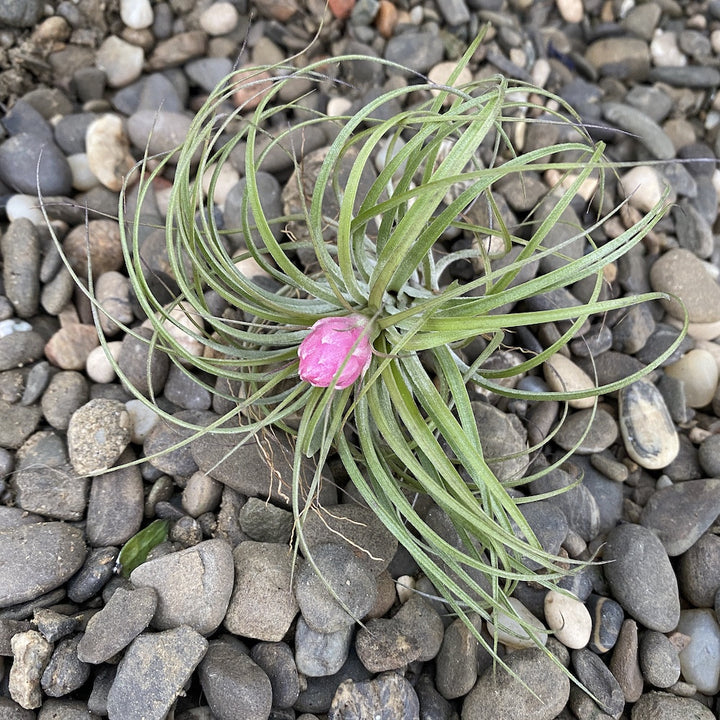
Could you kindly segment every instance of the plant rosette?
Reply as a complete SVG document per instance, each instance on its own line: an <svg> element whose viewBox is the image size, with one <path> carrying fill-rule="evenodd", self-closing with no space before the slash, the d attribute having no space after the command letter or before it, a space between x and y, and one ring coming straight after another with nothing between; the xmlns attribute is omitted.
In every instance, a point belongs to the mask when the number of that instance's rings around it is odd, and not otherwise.
<svg viewBox="0 0 720 720"><path fill-rule="evenodd" d="M212 93L197 114L186 139L174 152L141 163L135 217L120 217L127 271L152 332L124 331L167 355L184 373L217 380L205 385L231 409L210 427L189 427L197 438L208 432L237 433L237 447L270 430L294 437L293 507L297 548L313 563L302 529L308 512L323 512L317 499L327 458L338 457L349 484L406 549L451 611L463 618L490 653L496 650L476 630L472 617L478 615L502 630L502 620L542 644L536 626L518 613L510 598L519 581L533 581L551 590L575 563L543 549L519 507L542 496L528 496L522 488L570 458L572 450L546 464L529 462L543 447L526 448L520 476L498 478L483 451L484 438L473 411L474 387L492 398L571 402L617 390L659 366L675 346L638 373L610 385L556 392L520 389L512 381L537 370L583 330L589 318L663 296L658 293L602 300L603 269L642 240L666 211L663 201L619 234L598 245L592 238L608 219L621 212L621 203L556 245L548 239L579 191L595 183L595 207L603 208L605 176L615 168L603 155L603 144L592 142L570 107L546 90L497 76L453 87L482 40L478 37L462 58L444 87L417 76L412 84L386 91L351 115L335 119L318 112L302 112L291 129L277 131L281 119L301 106L277 100L283 86L297 79L322 84L329 69L363 60L403 69L384 60L353 55L308 63L301 71L289 64L243 72L244 97L258 84L252 112L228 104L236 89L231 76ZM153 184L172 165L173 182L164 226L169 272L160 292L142 257L143 206L152 199ZM528 173L554 174L558 182L516 227L510 226L494 191L503 181L524 179ZM243 161L242 227L221 229L216 220L215 194L225 163ZM267 215L261 183L264 164L280 153L295 169L288 182L287 215ZM517 330L548 323L561 328L556 339L540 350L518 350L514 363L494 363ZM588 302L543 310L516 309L523 301L561 289L585 278L593 278ZM519 127L551 121L566 140L523 152L512 144ZM327 127L332 142L320 152L300 156L303 133ZM428 520L421 497L451 522L456 537L441 535ZM301 466L307 456L317 461L308 501L300 502ZM137 396L170 421L149 392L130 387ZM447 248L448 230L469 240L461 249ZM470 278L452 270L469 264L474 270ZM380 154L384 159L377 174L368 170ZM113 362L120 377L129 384L120 364ZM408 106L388 116L387 107ZM409 106L407 98L429 98Z"/></svg>

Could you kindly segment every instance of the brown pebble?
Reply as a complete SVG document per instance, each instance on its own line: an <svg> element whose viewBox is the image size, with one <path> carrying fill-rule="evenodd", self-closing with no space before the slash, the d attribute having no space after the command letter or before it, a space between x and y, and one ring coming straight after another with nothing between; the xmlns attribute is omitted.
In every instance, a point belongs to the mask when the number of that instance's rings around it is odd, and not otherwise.
<svg viewBox="0 0 720 720"><path fill-rule="evenodd" d="M642 694L644 682L638 659L638 637L637 624L634 620L628 619L623 622L617 641L614 647L609 666L611 672L620 685L627 702L636 702Z"/></svg>
<svg viewBox="0 0 720 720"><path fill-rule="evenodd" d="M378 10L375 19L375 25L381 36L387 39L393 36L396 27L399 19L398 11L395 5L388 0L380 0Z"/></svg>
<svg viewBox="0 0 720 720"><path fill-rule="evenodd" d="M183 64L189 60L204 55L207 47L207 35L203 31L193 30L178 34L157 44L154 51L147 62L147 69L152 71L165 69Z"/></svg>
<svg viewBox="0 0 720 720"><path fill-rule="evenodd" d="M232 101L237 107L241 107L245 110L251 110L257 107L260 102L267 92L272 86L272 82L270 73L266 71L259 71L248 68L246 69L240 69L233 77L232 81L235 85L237 89L233 92Z"/></svg>
<svg viewBox="0 0 720 720"><path fill-rule="evenodd" d="M83 370L88 356L93 349L99 345L97 331L93 325L74 324L63 327L52 336L45 347L45 355L51 363L65 370Z"/></svg>
<svg viewBox="0 0 720 720"><path fill-rule="evenodd" d="M112 270L117 270L123 266L123 259L119 224L112 220L90 220L87 226L83 225L73 228L63 240L63 249L71 266L81 278L86 278L88 271L88 255L89 255L93 278L98 278L102 273Z"/></svg>
<svg viewBox="0 0 720 720"><path fill-rule="evenodd" d="M355 0L328 0L328 6L334 17L343 20L348 18L351 14L355 4Z"/></svg>

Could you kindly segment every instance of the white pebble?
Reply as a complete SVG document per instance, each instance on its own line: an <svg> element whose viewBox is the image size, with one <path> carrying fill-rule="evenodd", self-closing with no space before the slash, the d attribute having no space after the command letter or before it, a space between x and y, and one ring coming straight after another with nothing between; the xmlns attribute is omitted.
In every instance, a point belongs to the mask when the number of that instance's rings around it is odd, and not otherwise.
<svg viewBox="0 0 720 720"><path fill-rule="evenodd" d="M237 25L239 17L237 9L229 2L224 2L220 1L210 5L201 15L199 20L201 28L209 35L216 36L223 35L233 31Z"/></svg>
<svg viewBox="0 0 720 720"><path fill-rule="evenodd" d="M673 32L667 32L657 28L650 44L650 52L654 66L683 66L687 65L687 58L678 47L677 42L677 35Z"/></svg>
<svg viewBox="0 0 720 720"><path fill-rule="evenodd" d="M556 392L589 391L596 387L589 375L568 358L558 352L545 361L544 366L545 379L550 389ZM581 409L592 407L595 401L594 396L573 399L568 401L570 407Z"/></svg>
<svg viewBox="0 0 720 720"><path fill-rule="evenodd" d="M181 302L163 313L162 325L165 331L181 350L194 357L199 357L203 355L204 345L196 336L201 336L204 328L204 321L188 302ZM149 325L149 321L145 321L144 326Z"/></svg>
<svg viewBox="0 0 720 720"><path fill-rule="evenodd" d="M555 637L567 647L573 649L579 649L585 647L590 640L592 629L592 619L586 606L576 598L558 591L552 590L547 593L544 602L545 617L549 628L555 632Z"/></svg>
<svg viewBox="0 0 720 720"><path fill-rule="evenodd" d="M584 15L583 0L556 0L556 5L559 12L564 21L570 23L580 23L583 19Z"/></svg>
<svg viewBox="0 0 720 720"><path fill-rule="evenodd" d="M116 374L111 362L102 346L98 346L91 351L86 360L86 371L91 380L95 382L104 384L112 382L116 379ZM108 343L108 349L115 360L119 355L121 344L120 340Z"/></svg>
<svg viewBox="0 0 720 720"><path fill-rule="evenodd" d="M396 590L398 599L401 604L404 604L411 596L415 588L415 579L411 576L405 575L403 576L399 576L396 581Z"/></svg>
<svg viewBox="0 0 720 720"><path fill-rule="evenodd" d="M674 363L665 367L665 371L667 375L681 381L684 388L686 404L692 408L700 408L709 404L712 400L718 385L718 368L715 359L711 353L706 350L696 348L690 351Z"/></svg>
<svg viewBox="0 0 720 720"><path fill-rule="evenodd" d="M143 444L146 438L159 420L159 416L145 403L137 399L133 399L125 403L131 422L131 442L138 444Z"/></svg>
<svg viewBox="0 0 720 720"><path fill-rule="evenodd" d="M87 155L86 153L77 153L66 157L71 170L73 187L77 190L82 191L87 191L99 184L98 179L90 168Z"/></svg>
<svg viewBox="0 0 720 720"><path fill-rule="evenodd" d="M6 209L6 214L11 222L20 218L25 218L31 221L35 225L45 226L45 219L38 203L38 198L34 196L21 194L11 195L7 202Z"/></svg>
<svg viewBox="0 0 720 720"><path fill-rule="evenodd" d="M0 321L0 338L10 335L16 332L27 332L33 329L32 325L24 321L13 318L11 318Z"/></svg>
<svg viewBox="0 0 720 720"><path fill-rule="evenodd" d="M130 153L130 144L122 120L118 115L106 114L94 121L88 126L85 139L88 164L90 169L104 187L116 192L121 190L124 178L134 166L135 162L133 157Z"/></svg>
<svg viewBox="0 0 720 720"><path fill-rule="evenodd" d="M488 622L488 630L492 635L497 634L498 641L511 648L519 649L537 646L536 640L544 645L547 640L546 630L540 621L516 598L510 597L509 602L515 612L526 624L532 628L535 639L523 628L514 615L504 611L496 614L493 623Z"/></svg>
<svg viewBox="0 0 720 720"><path fill-rule="evenodd" d="M677 631L690 637L691 641L680 653L680 663L683 676L686 682L691 683L703 694L712 696L720 690L720 627L712 610L708 609L691 609L682 611Z"/></svg>
<svg viewBox="0 0 720 720"><path fill-rule="evenodd" d="M338 96L332 96L327 103L326 114L330 117L339 117L348 114L352 106L352 102L350 99Z"/></svg>
<svg viewBox="0 0 720 720"><path fill-rule="evenodd" d="M620 181L625 193L629 196L629 204L644 212L648 212L660 201L668 184L654 167L642 165L633 168L620 177ZM675 200L674 192L668 199L671 202Z"/></svg>
<svg viewBox="0 0 720 720"><path fill-rule="evenodd" d="M151 26L154 20L154 14L149 0L120 0L120 14L122 22L129 28L138 30L147 28Z"/></svg>
<svg viewBox="0 0 720 720"><path fill-rule="evenodd" d="M447 85L450 77L457 67L456 63L451 61L445 61L437 64L429 71L428 76L429 80L440 85ZM452 87L459 88L466 85L472 81L472 73L466 65L459 74L456 80L452 83ZM451 94L445 100L446 104L450 104L455 100L457 96ZM442 91L438 89L430 91L435 97Z"/></svg>
<svg viewBox="0 0 720 720"><path fill-rule="evenodd" d="M239 173L228 163L224 163L218 172L214 189L214 202L220 209L224 209L225 200L229 192L238 182L240 178ZM214 164L207 168L203 175L202 182L203 192L207 198L211 180L217 166Z"/></svg>
<svg viewBox="0 0 720 720"><path fill-rule="evenodd" d="M109 36L103 42L96 53L96 66L105 72L108 85L113 88L123 87L133 82L139 78L142 72L144 61L144 53L141 47L127 42L116 36Z"/></svg>

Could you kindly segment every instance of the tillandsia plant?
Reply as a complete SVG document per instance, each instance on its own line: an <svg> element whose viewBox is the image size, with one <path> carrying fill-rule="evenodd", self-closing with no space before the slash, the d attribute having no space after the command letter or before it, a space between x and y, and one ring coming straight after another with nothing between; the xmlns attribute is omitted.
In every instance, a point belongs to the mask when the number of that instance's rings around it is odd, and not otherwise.
<svg viewBox="0 0 720 720"><path fill-rule="evenodd" d="M231 411L212 426L192 428L196 433L236 433L239 445L273 428L294 437L293 506L297 547L312 562L302 525L309 512L322 512L317 501L323 467L331 454L339 459L357 493L411 555L450 609L472 626L473 613L496 624L510 616L537 642L537 628L518 616L509 598L519 581L533 581L552 589L573 563L544 551L520 509L532 499L517 490L567 459L571 452L541 469L524 462L515 477L497 477L483 451L484 438L472 405L478 391L535 402L596 397L637 379L641 373L604 387L556 392L520 390L511 381L537 369L575 337L588 318L661 296L657 294L602 300L603 269L641 240L665 212L662 202L614 238L596 245L593 232L622 207L598 212L595 222L558 246L545 245L550 231L587 181L596 182L596 206L603 208L603 178L612 167L563 101L540 88L498 76L454 87L478 46L480 38L465 53L445 86L416 77L411 84L384 92L349 116L332 117L277 99L287 82L325 83L329 68L364 60L404 70L384 60L351 55L314 62L299 70L289 64L243 71L242 91L258 105L251 111L228 103L237 88L231 76L206 99L182 145L169 155L144 159L136 215L125 222L125 257L132 285L153 330L150 338L126 327L202 384L202 377L223 378ZM178 289L171 302L155 294L141 255L142 206L156 179L173 165L173 180L165 227L170 274ZM494 187L528 172L556 172L557 185L517 228L507 226ZM259 178L269 156L284 151L293 161L296 209L282 217L267 216ZM242 228L219 228L214 199L225 163L243 152L245 185ZM554 322L562 329L560 336L542 351L525 352L509 367L491 363L515 329ZM513 145L514 131L554 104L558 108L551 120L573 136L565 142L524 152ZM516 312L515 304L593 277L589 301L578 306ZM316 126L330 129L334 139L319 157L313 177L298 151L304 134ZM428 500L451 520L459 541L445 538L428 521L418 497ZM317 473L301 498L301 469L304 457L315 457ZM454 252L445 242L449 229L473 240ZM452 266L472 263L473 277L453 280ZM386 161L376 176L366 172L381 148ZM219 316L211 311L210 297L220 298L231 311ZM547 257L557 261L539 275L525 271ZM298 109L292 130L276 131L281 119ZM245 240L239 248L227 242L231 231ZM580 255L567 251L572 243L586 246ZM187 337L199 344L201 351L187 351ZM422 100L398 112L402 100ZM671 349L642 372L658 366ZM207 387L217 394L221 385L208 382Z"/></svg>

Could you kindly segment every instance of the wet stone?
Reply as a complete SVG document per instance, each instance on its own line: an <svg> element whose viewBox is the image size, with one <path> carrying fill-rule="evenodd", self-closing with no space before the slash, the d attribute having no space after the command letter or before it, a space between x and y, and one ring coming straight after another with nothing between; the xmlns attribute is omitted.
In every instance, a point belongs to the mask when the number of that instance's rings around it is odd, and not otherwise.
<svg viewBox="0 0 720 720"><path fill-rule="evenodd" d="M678 650L666 635L655 631L648 630L641 635L639 646L639 660L644 679L653 686L660 688L668 688L680 679L681 668Z"/></svg>
<svg viewBox="0 0 720 720"><path fill-rule="evenodd" d="M270 681L265 673L244 651L240 645L222 640L211 641L199 668L200 683L214 717L220 720L233 720L240 717L250 720L265 720L269 717L272 703L272 689Z"/></svg>
<svg viewBox="0 0 720 720"><path fill-rule="evenodd" d="M646 380L639 380L619 391L619 425L624 444L629 456L645 469L658 469L667 466L679 453L679 439L662 396L654 385Z"/></svg>
<svg viewBox="0 0 720 720"><path fill-rule="evenodd" d="M78 529L60 522L49 522L24 525L0 531L0 555L3 559L3 572L0 576L0 607L6 607L32 600L62 585L82 566L86 553L83 535Z"/></svg>
<svg viewBox="0 0 720 720"><path fill-rule="evenodd" d="M143 587L131 590L120 587L112 595L103 608L89 620L85 632L78 645L78 657L84 662L97 664L107 661L130 644L150 623L157 607L157 594L153 588Z"/></svg>
<svg viewBox="0 0 720 720"><path fill-rule="evenodd" d="M259 642L254 645L250 654L251 659L266 673L270 681L272 689L272 701L273 707L286 708L290 707L296 702L300 689L300 682L297 668L292 650L289 645L283 642Z"/></svg>
<svg viewBox="0 0 720 720"><path fill-rule="evenodd" d="M383 673L373 680L361 682L346 680L338 686L328 713L328 720L361 720L372 717L376 720L393 720L418 718L420 710L418 699L414 689L407 679L396 673Z"/></svg>
<svg viewBox="0 0 720 720"><path fill-rule="evenodd" d="M330 633L321 632L311 629L304 620L302 616L297 619L295 634L295 662L297 666L297 670L305 676L316 677L332 675L340 670L348 656L354 628L352 624Z"/></svg>
<svg viewBox="0 0 720 720"><path fill-rule="evenodd" d="M316 546L312 551L313 562L324 579L319 578L315 569L307 562L302 562L296 574L295 585L295 595L304 618L310 627L319 631L334 632L354 623L362 618L374 605L377 591L377 583L373 569L367 560L355 556L348 546L329 544ZM338 603L329 590L328 585L343 604Z"/></svg>
<svg viewBox="0 0 720 720"><path fill-rule="evenodd" d="M246 541L239 544L233 552L235 568L235 584L224 621L226 629L237 635L275 643L283 639L298 611L298 604L292 591L293 557L289 547L281 544Z"/></svg>
<svg viewBox="0 0 720 720"><path fill-rule="evenodd" d="M184 625L191 627L202 635L209 635L217 629L225 617L233 585L233 565L231 547L224 540L212 539L200 543L192 547L141 564L130 575L131 582L137 587L151 587L157 592L158 606L153 619L153 626L162 630Z"/></svg>
<svg viewBox="0 0 720 720"><path fill-rule="evenodd" d="M640 517L640 523L651 530L662 542L668 555L672 557L680 555L689 549L711 525L720 513L720 479L707 479L691 480L674 484L656 491L647 502Z"/></svg>
<svg viewBox="0 0 720 720"><path fill-rule="evenodd" d="M591 594L588 599L586 604L592 618L592 633L588 646L592 651L598 654L606 653L614 647L621 631L624 620L624 613L622 607L615 601L607 597Z"/></svg>
<svg viewBox="0 0 720 720"><path fill-rule="evenodd" d="M183 626L178 628L152 634L142 634L135 639L125 654L119 666L107 699L108 717L113 720L163 720L207 650L208 643L205 638L190 628Z"/></svg>
<svg viewBox="0 0 720 720"><path fill-rule="evenodd" d="M603 566L605 576L612 590L613 596L628 614L646 627L661 632L669 632L675 629L680 615L680 605L676 577L666 552L661 542L651 530L640 525L628 523L615 528L609 533L602 557L609 562Z"/></svg>

